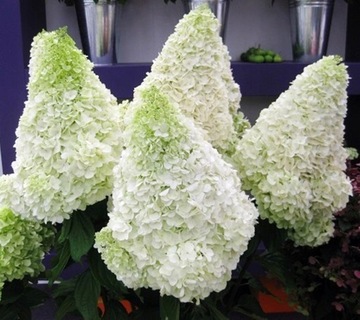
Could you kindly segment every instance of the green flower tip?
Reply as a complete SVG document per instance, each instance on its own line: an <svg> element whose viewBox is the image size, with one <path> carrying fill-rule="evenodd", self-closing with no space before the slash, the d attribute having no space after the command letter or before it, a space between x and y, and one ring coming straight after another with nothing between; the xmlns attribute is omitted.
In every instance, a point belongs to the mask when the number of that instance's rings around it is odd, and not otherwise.
<svg viewBox="0 0 360 320"><path fill-rule="evenodd" d="M138 108L135 112L133 124L140 136L144 131L147 137L161 137L166 140L180 137L185 130L179 122L178 117L180 113L169 101L166 96L161 93L154 85L149 88L144 89L141 93L141 101Z"/></svg>
<svg viewBox="0 0 360 320"><path fill-rule="evenodd" d="M29 73L31 78L30 83L37 79L40 81L46 80L52 82L52 77L61 78L66 78L66 75L83 74L85 69L92 70L93 65L76 45L75 41L70 36L67 31L67 27L63 27L53 31L47 31L43 30L34 37L31 48L30 53Z"/></svg>
<svg viewBox="0 0 360 320"><path fill-rule="evenodd" d="M49 44L49 49L57 50L62 46L75 46L75 42L70 36L68 33L68 30L66 26L53 31L49 31L43 30L35 36L33 42L33 46L35 46L39 43Z"/></svg>
<svg viewBox="0 0 360 320"><path fill-rule="evenodd" d="M170 114L173 114L174 112L173 108L166 97L162 94L159 89L152 85L149 89L145 89L142 93L142 97L144 108L139 112L139 116L144 116L147 118L152 118L156 120L160 118L163 118ZM147 114L143 114L144 111Z"/></svg>

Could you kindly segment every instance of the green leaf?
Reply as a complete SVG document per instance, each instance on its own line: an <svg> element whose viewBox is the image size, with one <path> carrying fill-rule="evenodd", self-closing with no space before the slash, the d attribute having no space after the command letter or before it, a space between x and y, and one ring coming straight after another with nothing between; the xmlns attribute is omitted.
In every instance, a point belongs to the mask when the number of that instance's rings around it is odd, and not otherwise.
<svg viewBox="0 0 360 320"><path fill-rule="evenodd" d="M255 297L254 295L249 294L246 294L242 295L237 304L232 311L243 314L250 317L251 319L262 320L267 320L266 315L263 311L258 301Z"/></svg>
<svg viewBox="0 0 360 320"><path fill-rule="evenodd" d="M284 255L279 252L269 252L259 257L258 261L261 265L270 275L274 276L279 279L282 283L286 283L292 279L292 276L289 270L287 261Z"/></svg>
<svg viewBox="0 0 360 320"><path fill-rule="evenodd" d="M89 217L93 224L96 230L94 231L99 231L108 224L109 217L108 216L108 211L107 207L108 203L108 198L105 198L105 199L94 204L90 206L87 206L86 210L82 212L80 210L80 213L82 213Z"/></svg>
<svg viewBox="0 0 360 320"><path fill-rule="evenodd" d="M67 314L75 311L76 309L75 300L73 296L71 294L64 299L57 309L55 316L55 318L56 320L60 320L64 318Z"/></svg>
<svg viewBox="0 0 360 320"><path fill-rule="evenodd" d="M275 224L271 223L267 220L260 219L258 225L256 226L256 230L259 234L266 248L270 251L277 251L281 248L282 248L287 238L287 233L285 229L281 229L277 228Z"/></svg>
<svg viewBox="0 0 360 320"><path fill-rule="evenodd" d="M88 252L88 261L90 269L93 275L98 282L104 287L111 291L116 292L120 296L129 292L123 283L117 280L116 276L108 269L97 250L93 249Z"/></svg>
<svg viewBox="0 0 360 320"><path fill-rule="evenodd" d="M47 275L49 282L51 286L56 279L57 279L68 263L70 258L70 249L69 242L65 241L62 246L58 248L58 253L53 261L54 266L48 271Z"/></svg>
<svg viewBox="0 0 360 320"><path fill-rule="evenodd" d="M32 318L31 311L30 307L22 305L19 305L18 308L18 319L21 320L31 320Z"/></svg>
<svg viewBox="0 0 360 320"><path fill-rule="evenodd" d="M6 281L2 290L1 303L3 305L7 304L11 304L18 300L22 296L23 292L25 289L24 284L22 281L18 280L14 280L10 282ZM1 317L0 317L1 320L3 318Z"/></svg>
<svg viewBox="0 0 360 320"><path fill-rule="evenodd" d="M62 224L61 231L60 229L59 235L57 241L59 243L63 243L68 237L70 233L72 223L72 219L67 219L69 220L65 220Z"/></svg>
<svg viewBox="0 0 360 320"><path fill-rule="evenodd" d="M160 315L162 320L166 320L170 319L172 320L176 320L180 319L180 300L172 296L168 296L164 295L166 296L160 297Z"/></svg>
<svg viewBox="0 0 360 320"><path fill-rule="evenodd" d="M255 275L255 276L250 272L246 272L244 278L246 278L248 286L252 289L256 291L256 292L260 291L265 292L267 293L268 291L267 290L261 282L258 277L258 275Z"/></svg>
<svg viewBox="0 0 360 320"><path fill-rule="evenodd" d="M75 303L77 308L82 315L84 319L89 320L97 320L101 318L99 318L97 305L101 290L101 287L99 283L93 276L89 269L79 276L76 284L74 296L75 298Z"/></svg>
<svg viewBox="0 0 360 320"><path fill-rule="evenodd" d="M37 288L31 287L26 287L22 296L20 300L22 304L31 307L37 306L44 303L49 297L49 295L45 292Z"/></svg>
<svg viewBox="0 0 360 320"><path fill-rule="evenodd" d="M62 281L57 285L56 286L52 293L53 297L57 298L63 296L67 296L74 293L76 284L77 278L70 278L72 279Z"/></svg>
<svg viewBox="0 0 360 320"><path fill-rule="evenodd" d="M228 320L228 317L227 317L219 310L218 309L214 304L210 302L212 300L204 300L203 302L207 309L209 310L210 314L212 320Z"/></svg>
<svg viewBox="0 0 360 320"><path fill-rule="evenodd" d="M94 227L90 219L85 212L77 212L72 214L72 223L71 230L69 234L69 239L71 256L74 261L80 261L81 257L87 253L94 243L95 236L95 232Z"/></svg>
<svg viewBox="0 0 360 320"><path fill-rule="evenodd" d="M105 313L103 317L102 316L102 320L111 320L118 319L125 320L130 319L130 318L126 311L119 301L111 300L110 300L106 302L105 307Z"/></svg>
<svg viewBox="0 0 360 320"><path fill-rule="evenodd" d="M10 304L12 305L5 305L0 307L0 319L3 320L13 320L17 318L17 309L15 304Z"/></svg>

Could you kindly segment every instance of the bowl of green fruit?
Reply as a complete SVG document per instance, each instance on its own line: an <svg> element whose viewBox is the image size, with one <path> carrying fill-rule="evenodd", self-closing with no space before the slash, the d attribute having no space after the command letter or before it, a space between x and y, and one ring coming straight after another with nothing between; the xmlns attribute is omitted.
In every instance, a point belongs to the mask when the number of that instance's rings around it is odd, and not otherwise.
<svg viewBox="0 0 360 320"><path fill-rule="evenodd" d="M278 63L283 61L281 55L276 52L272 50L265 49L258 47L250 47L247 51L243 52L240 57L240 60L244 62L261 63Z"/></svg>

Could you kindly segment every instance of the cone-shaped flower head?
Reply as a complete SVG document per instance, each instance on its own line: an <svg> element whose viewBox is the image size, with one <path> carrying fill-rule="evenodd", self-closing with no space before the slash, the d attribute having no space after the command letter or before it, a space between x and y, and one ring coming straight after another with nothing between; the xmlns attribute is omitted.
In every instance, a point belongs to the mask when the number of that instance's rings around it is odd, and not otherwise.
<svg viewBox="0 0 360 320"><path fill-rule="evenodd" d="M345 206L351 193L351 186L344 172L347 153L343 146L344 128L343 122L346 112L348 76L346 68L339 56L328 56L305 68L302 74L298 76L284 93L266 109L262 111L255 125L246 131L239 145L236 158L245 188L251 190L258 204L261 217L276 223L279 228L289 229L289 235L297 244L315 246L328 241L333 232L332 214Z"/></svg>
<svg viewBox="0 0 360 320"><path fill-rule="evenodd" d="M3 206L0 210L0 301L1 299L1 289L5 281L11 281L15 279L22 279L26 276L36 276L45 269L42 263L44 257L44 253L49 250L51 244L53 239L54 232L51 227L43 225L38 222L25 220L15 214L9 209Z"/></svg>
<svg viewBox="0 0 360 320"><path fill-rule="evenodd" d="M17 202L11 203L13 210L25 217L31 215L43 221L60 222L74 210L81 209L102 199L112 191L112 171L115 161L119 156L121 149L118 106L115 98L92 71L93 64L84 56L64 29L51 32L42 32L35 37L32 45L29 71L28 98L16 132L16 159L12 166L16 175L15 184L16 192L22 196Z"/></svg>
<svg viewBox="0 0 360 320"><path fill-rule="evenodd" d="M194 119L196 124L205 131L206 139L220 152L231 156L235 150L235 145L244 129L250 126L248 121L244 119L243 115L239 110L241 96L239 86L234 81L232 74L228 49L223 43L218 31L219 27L219 22L208 7L204 5L193 10L182 18L175 28L175 32L169 37L158 57L154 60L151 70L140 87L135 90L135 94L150 85L155 85L162 93L167 95L171 102L178 106L184 114Z"/></svg>
<svg viewBox="0 0 360 320"><path fill-rule="evenodd" d="M108 267L126 285L131 288L148 287L159 289L162 295L172 295L184 302L203 299L213 291L220 291L224 288L239 260L240 255L246 250L248 242L253 235L258 212L245 193L241 191L241 184L235 169L223 160L220 154L206 141L191 119L186 117L176 108L156 88L152 87L142 92L141 99L134 100L131 107L132 113L130 123L124 133L126 144L119 163L114 170L115 180L112 209L110 213L108 226L97 234L95 244Z"/></svg>

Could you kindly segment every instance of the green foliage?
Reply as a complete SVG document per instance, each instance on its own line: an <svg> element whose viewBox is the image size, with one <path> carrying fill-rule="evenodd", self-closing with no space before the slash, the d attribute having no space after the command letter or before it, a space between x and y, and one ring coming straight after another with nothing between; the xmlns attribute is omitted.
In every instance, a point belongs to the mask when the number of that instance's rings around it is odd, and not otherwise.
<svg viewBox="0 0 360 320"><path fill-rule="evenodd" d="M160 315L162 320L170 319L175 320L179 320L180 318L180 302L178 299L171 296L162 296L160 300Z"/></svg>
<svg viewBox="0 0 360 320"><path fill-rule="evenodd" d="M94 277L103 287L111 292L116 293L122 292L120 293L128 294L129 292L122 282L118 281L113 273L109 271L97 250L93 249L88 252L87 260L91 271Z"/></svg>
<svg viewBox="0 0 360 320"><path fill-rule="evenodd" d="M0 305L0 320L31 320L31 308L39 305L43 303L47 300L48 296L46 293L36 288L29 285L29 279L25 279L21 280L17 280L10 282L6 282L3 289L2 298Z"/></svg>
<svg viewBox="0 0 360 320"><path fill-rule="evenodd" d="M287 289L294 301L304 312L309 314L310 319L323 320L327 319L338 320L347 320L358 319L360 312L360 200L360 168L358 163L351 163L349 160L347 173L352 182L353 190L353 195L350 199L345 209L335 213L335 230L334 237L327 243L316 248L302 247L296 247L291 243L287 243L284 252L287 256L295 285Z"/></svg>
<svg viewBox="0 0 360 320"><path fill-rule="evenodd" d="M92 320L96 320L100 319L99 315L97 314L98 310L97 306L98 298L100 297L101 287L100 283L95 279L90 270L88 270L79 276L76 283L74 294L76 306L79 311L84 319Z"/></svg>
<svg viewBox="0 0 360 320"><path fill-rule="evenodd" d="M71 229L68 235L68 237L70 248L70 252L71 256L74 261L79 262L82 256L84 256L92 247L94 243L94 239L95 231L94 227L89 217L86 213L77 212L72 215L71 222Z"/></svg>
<svg viewBox="0 0 360 320"><path fill-rule="evenodd" d="M120 319L125 320L130 319L130 317L120 302L115 300L110 300L105 303L105 312L102 318L103 320L107 320Z"/></svg>

